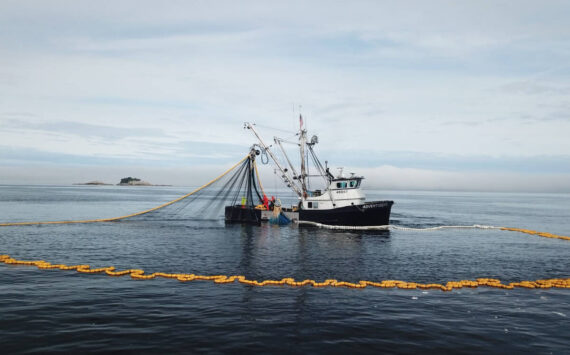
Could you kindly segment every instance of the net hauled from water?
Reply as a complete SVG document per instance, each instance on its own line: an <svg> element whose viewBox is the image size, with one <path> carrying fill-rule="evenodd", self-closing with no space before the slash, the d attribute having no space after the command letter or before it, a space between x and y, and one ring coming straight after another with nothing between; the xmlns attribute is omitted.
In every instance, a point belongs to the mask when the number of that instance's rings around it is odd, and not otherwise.
<svg viewBox="0 0 570 355"><path fill-rule="evenodd" d="M114 222L128 219L163 220L218 218L225 205L235 205L239 204L249 207L262 203L263 198L262 191L256 172L255 160L248 154L237 163L220 175L207 183L182 196L152 208L122 216L107 218L72 220L44 221L10 222L0 223L0 226L13 226L36 225Z"/></svg>

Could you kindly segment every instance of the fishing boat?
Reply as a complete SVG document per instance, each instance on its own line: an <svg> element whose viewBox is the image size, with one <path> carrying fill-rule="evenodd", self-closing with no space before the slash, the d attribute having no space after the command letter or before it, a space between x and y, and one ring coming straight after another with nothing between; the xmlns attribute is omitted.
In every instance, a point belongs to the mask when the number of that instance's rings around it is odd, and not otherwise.
<svg viewBox="0 0 570 355"><path fill-rule="evenodd" d="M393 201L366 201L366 197L361 188L363 176L358 176L353 173L346 177L341 167L336 177L331 172L327 161L323 167L315 152L314 148L318 141L316 134L307 140L307 131L303 126L303 117L299 116L300 121L297 145L299 149L300 159L300 170L296 169L283 146L285 140L274 136L274 143L270 146L266 144L257 131L254 124L248 122L244 123L244 128L251 130L259 142L257 145L262 153L268 155L276 166L276 172L281 178L284 184L294 192L299 199L298 207L293 209L298 211L298 220L320 223L330 225L355 226L369 226L388 225ZM275 154L274 150L279 149L284 157L284 161L280 161ZM315 179L319 180L321 188L311 189L315 184L310 182ZM308 173L310 164L313 168Z"/></svg>

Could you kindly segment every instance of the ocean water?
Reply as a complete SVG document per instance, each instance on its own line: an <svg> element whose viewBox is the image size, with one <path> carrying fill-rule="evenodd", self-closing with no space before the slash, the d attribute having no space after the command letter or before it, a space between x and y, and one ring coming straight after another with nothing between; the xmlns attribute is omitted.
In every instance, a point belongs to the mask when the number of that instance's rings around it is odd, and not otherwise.
<svg viewBox="0 0 570 355"><path fill-rule="evenodd" d="M217 285L208 281L181 282L162 278L147 281L55 270L45 271L32 267L0 264L0 348L3 353L30 353L90 351L148 353L171 352L398 353L437 352L472 353L570 353L570 289L539 290L475 288L443 292L438 290L364 289L293 287L284 286L254 287L238 284ZM492 277L506 282L570 276L570 242L496 230L469 230L348 232L299 227L225 225L220 213L214 216L187 219L146 217L110 223L0 227L0 252L18 259L39 260L68 264L89 264L94 267L140 268L150 272L240 275L257 280L289 278L322 280L330 278L346 281L398 279L406 281L443 283L456 280ZM416 227L481 224L525 228L570 236L570 194L535 194L367 191L368 199L393 199L392 223ZM112 217L150 208L186 193L190 188L158 187L70 186L0 186L0 221L57 220Z"/></svg>

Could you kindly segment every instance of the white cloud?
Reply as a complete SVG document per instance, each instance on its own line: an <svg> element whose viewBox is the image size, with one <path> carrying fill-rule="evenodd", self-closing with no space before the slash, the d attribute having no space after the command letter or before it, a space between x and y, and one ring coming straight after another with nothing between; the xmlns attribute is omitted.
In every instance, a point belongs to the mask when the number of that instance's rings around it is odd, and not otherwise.
<svg viewBox="0 0 570 355"><path fill-rule="evenodd" d="M383 166L362 171L367 178L366 188L405 190L409 189L454 191L527 192L570 192L570 174L523 174L499 172L453 172L422 169L398 168L391 166Z"/></svg>
<svg viewBox="0 0 570 355"><path fill-rule="evenodd" d="M37 3L3 2L0 6L0 127L0 145L52 153L114 158L164 156L229 158L225 149L197 152L184 141L242 145L245 151L255 139L241 129L244 120L290 130L297 126L295 105L302 104L308 127L321 135L321 148L339 153L348 150L366 153L382 151L408 151L445 154L527 157L570 153L570 122L564 114L570 85L567 64L570 60L568 48L567 3L521 1L515 6L507 2L486 1L470 2L431 1L375 2L299 2L200 2L123 2L99 4L59 2ZM123 132L131 126L133 134L114 140L94 139L92 134L66 131L56 124L62 120L78 126L103 126ZM51 132L34 129L6 129L7 122L14 119L33 125L54 126ZM147 131L163 132L161 137L144 135ZM13 116L22 111L28 116Z"/></svg>

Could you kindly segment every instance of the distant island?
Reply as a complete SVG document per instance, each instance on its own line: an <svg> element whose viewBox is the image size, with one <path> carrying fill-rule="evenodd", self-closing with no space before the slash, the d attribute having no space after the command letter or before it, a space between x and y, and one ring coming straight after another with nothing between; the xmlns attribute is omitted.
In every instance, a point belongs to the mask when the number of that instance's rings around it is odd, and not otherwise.
<svg viewBox="0 0 570 355"><path fill-rule="evenodd" d="M102 185L109 186L107 185L112 185L114 184L107 183L100 181L94 180L96 181L91 181L84 183L74 183L74 185Z"/></svg>
<svg viewBox="0 0 570 355"><path fill-rule="evenodd" d="M173 186L171 185L155 185L148 182L135 177L126 177L121 179L117 186ZM90 181L85 183L75 183L72 185L90 185L111 186L115 184L106 183L101 181L95 180L94 181Z"/></svg>
<svg viewBox="0 0 570 355"><path fill-rule="evenodd" d="M126 177L121 179L119 183L116 185L121 186L172 186L170 185L155 185L145 181L142 181L141 179L133 177Z"/></svg>
<svg viewBox="0 0 570 355"><path fill-rule="evenodd" d="M121 186L151 186L153 185L148 182L140 180L142 179L131 177L126 177L121 179L118 185Z"/></svg>

